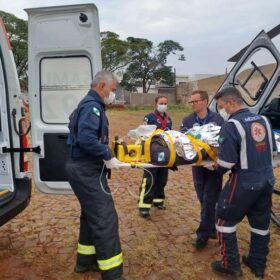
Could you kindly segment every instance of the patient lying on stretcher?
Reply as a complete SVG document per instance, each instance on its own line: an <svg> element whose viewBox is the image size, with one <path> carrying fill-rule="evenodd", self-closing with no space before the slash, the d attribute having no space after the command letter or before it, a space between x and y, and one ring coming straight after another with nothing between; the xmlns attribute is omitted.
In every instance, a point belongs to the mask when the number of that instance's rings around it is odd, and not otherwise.
<svg viewBox="0 0 280 280"><path fill-rule="evenodd" d="M220 127L214 124L206 124L208 125L194 127L184 134L178 131L171 130L167 131L157 130L155 126L151 125L141 125L136 129L128 132L128 137L134 139L134 145L126 145L123 141L119 141L118 145L122 145L124 147L116 147L121 149L128 155L124 156L117 153L118 149L114 149L119 160L126 162L140 161L141 162L150 163L157 166L166 166L170 167L175 165L194 164L194 163L199 164L205 159L209 158L216 161L216 155L215 150L218 146L218 136L220 129ZM141 151L140 156L135 156L131 151L136 149L139 155L139 147Z"/></svg>
<svg viewBox="0 0 280 280"><path fill-rule="evenodd" d="M191 164L201 164L203 160L209 159L216 160L216 151L217 151L220 126L211 123L203 126L196 126L189 130L184 134L178 131L167 131L156 133L150 139L150 147L151 163L155 165L165 165L169 166Z"/></svg>
<svg viewBox="0 0 280 280"><path fill-rule="evenodd" d="M157 166L166 166L170 167L189 164L203 165L205 168L212 167L213 163L217 158L217 152L219 145L219 137L220 127L213 123L210 123L202 126L195 126L184 133L173 130L166 131L156 130L156 126L152 125L142 125L135 129L128 132L128 136L130 140L133 140L133 145L129 145L122 140L118 140L113 148L116 156L120 161L128 163L148 163ZM275 132L275 137L278 149L278 153L274 160L274 167L280 166L280 135Z"/></svg>

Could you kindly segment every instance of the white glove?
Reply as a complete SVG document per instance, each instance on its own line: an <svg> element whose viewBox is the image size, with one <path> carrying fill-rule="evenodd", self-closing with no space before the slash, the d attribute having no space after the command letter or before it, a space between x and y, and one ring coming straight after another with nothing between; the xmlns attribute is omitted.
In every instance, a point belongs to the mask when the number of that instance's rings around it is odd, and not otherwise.
<svg viewBox="0 0 280 280"><path fill-rule="evenodd" d="M205 168L211 171L215 171L216 169L215 162L211 161L213 162L210 161L208 162L207 162L202 166Z"/></svg>
<svg viewBox="0 0 280 280"><path fill-rule="evenodd" d="M121 166L119 165L123 163L120 161L115 157L114 157L109 160L108 161L104 160L104 162L107 168L110 169L116 168L117 169Z"/></svg>

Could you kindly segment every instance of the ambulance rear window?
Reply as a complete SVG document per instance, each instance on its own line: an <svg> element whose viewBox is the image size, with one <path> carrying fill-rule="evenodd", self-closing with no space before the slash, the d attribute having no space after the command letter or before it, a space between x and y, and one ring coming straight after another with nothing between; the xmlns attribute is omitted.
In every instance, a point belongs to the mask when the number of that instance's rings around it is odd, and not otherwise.
<svg viewBox="0 0 280 280"><path fill-rule="evenodd" d="M80 56L76 57L70 56L72 57L47 57L42 59L40 63L40 84L41 118L45 123L54 124L59 124L68 123L68 118L70 114L89 89L92 78L92 70L90 59L85 56Z"/></svg>
<svg viewBox="0 0 280 280"><path fill-rule="evenodd" d="M240 68L237 72L234 78L234 83L237 89L240 91L245 102L249 106L253 106L257 103L265 89L268 85L274 73L277 68L277 62L275 58L271 52L267 48L263 47L259 47L252 52L245 62Z"/></svg>

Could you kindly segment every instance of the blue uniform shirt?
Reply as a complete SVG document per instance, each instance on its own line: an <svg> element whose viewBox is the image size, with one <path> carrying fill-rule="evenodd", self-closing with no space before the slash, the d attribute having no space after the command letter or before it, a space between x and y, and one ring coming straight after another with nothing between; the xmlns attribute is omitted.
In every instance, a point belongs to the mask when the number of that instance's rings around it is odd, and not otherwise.
<svg viewBox="0 0 280 280"><path fill-rule="evenodd" d="M90 90L86 96L82 100L79 104L76 110L76 116L70 122L69 127L74 126L75 128L72 132L70 127L70 133L68 139L68 143L72 145L72 157L76 158L79 157L86 157L90 156L96 159L104 160L108 160L112 158L112 152L108 146L109 138L108 140L109 126L108 120L105 114L105 105L99 95L94 91Z"/></svg>
<svg viewBox="0 0 280 280"><path fill-rule="evenodd" d="M150 113L144 117L144 123L150 125L156 125L157 127L157 129L170 130L172 129L172 120L165 112L162 117L159 112L157 110L151 113Z"/></svg>
<svg viewBox="0 0 280 280"><path fill-rule="evenodd" d="M276 149L276 145L273 133L270 124L263 119L262 117L251 112L247 109L242 109L232 114L228 122L221 128L219 140L220 144L218 155L218 163L220 167L227 169L232 169L233 173L238 173L240 179L245 185L250 184L256 187L264 185L264 181L273 179L272 160L272 152Z"/></svg>
<svg viewBox="0 0 280 280"><path fill-rule="evenodd" d="M192 128L195 123L197 123L200 125L202 125L207 124L212 122L218 124L216 125L221 126L224 124L224 120L220 115L216 113L211 111L208 108L208 112L205 118L204 119L200 119L195 112L189 115L184 118L181 125L180 130L183 134L185 132L189 129Z"/></svg>

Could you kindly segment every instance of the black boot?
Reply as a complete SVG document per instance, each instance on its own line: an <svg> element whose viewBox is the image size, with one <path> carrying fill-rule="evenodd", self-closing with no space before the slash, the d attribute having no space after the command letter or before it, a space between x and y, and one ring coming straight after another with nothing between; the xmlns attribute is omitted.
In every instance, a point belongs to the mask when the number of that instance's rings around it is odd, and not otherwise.
<svg viewBox="0 0 280 280"><path fill-rule="evenodd" d="M192 242L192 244L197 250L201 250L205 248L206 247L208 243L208 239L198 238L196 239Z"/></svg>
<svg viewBox="0 0 280 280"><path fill-rule="evenodd" d="M259 278L263 278L264 276L264 271L263 269L259 269L253 268L253 267L250 263L250 261L248 257L248 256L243 255L242 258L243 263L248 267L249 267L251 271L255 276L255 277Z"/></svg>
<svg viewBox="0 0 280 280"><path fill-rule="evenodd" d="M97 264L86 265L76 264L75 269L74 267L74 272L79 273L84 273L89 271L96 272L100 271L100 270Z"/></svg>
<svg viewBox="0 0 280 280"><path fill-rule="evenodd" d="M211 266L214 272L215 272L227 275L238 278L239 277L241 277L243 273L242 273L241 269L234 270L228 269L223 266L221 261L215 261L211 263Z"/></svg>
<svg viewBox="0 0 280 280"><path fill-rule="evenodd" d="M149 209L147 208L139 208L139 215L144 218L146 218L150 217Z"/></svg>
<svg viewBox="0 0 280 280"><path fill-rule="evenodd" d="M166 208L166 207L163 202L161 203L153 203L154 206L160 210L165 210Z"/></svg>

